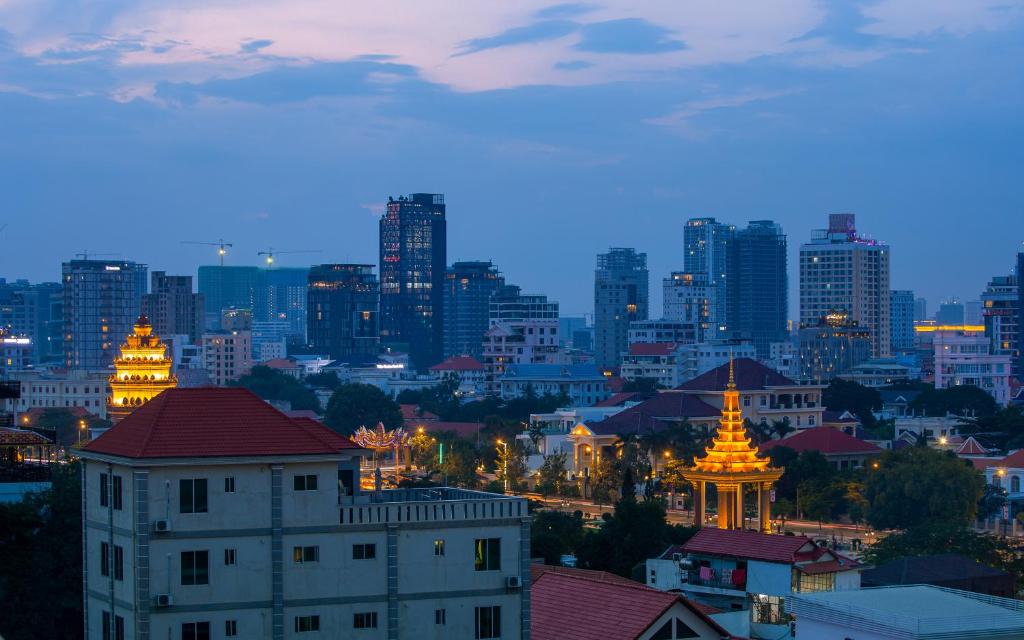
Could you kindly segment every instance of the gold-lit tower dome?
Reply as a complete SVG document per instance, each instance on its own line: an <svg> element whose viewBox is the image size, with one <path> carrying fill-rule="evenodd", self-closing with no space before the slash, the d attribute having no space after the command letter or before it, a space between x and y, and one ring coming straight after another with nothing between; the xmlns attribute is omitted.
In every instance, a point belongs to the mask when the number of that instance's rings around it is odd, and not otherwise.
<svg viewBox="0 0 1024 640"><path fill-rule="evenodd" d="M166 356L166 346L152 330L152 326L145 315L141 315L135 323L133 332L120 347L120 355L114 362L116 372L109 377L111 394L108 400L108 417L111 421L116 422L163 391L177 386L177 379L171 372L172 360Z"/></svg>
<svg viewBox="0 0 1024 640"><path fill-rule="evenodd" d="M785 470L769 467L769 459L759 457L757 448L753 445L744 427L739 401L739 394L735 382L732 358L730 357L729 381L723 395L723 407L718 429L703 458L695 459L693 467L683 471L684 478L693 485L695 502L695 525L703 527L706 502L707 484L715 484L718 495L718 527L725 529L743 529L743 499L745 486L752 486L756 489L758 510L758 529L765 532L770 531L770 504L769 497L772 484L780 478Z"/></svg>

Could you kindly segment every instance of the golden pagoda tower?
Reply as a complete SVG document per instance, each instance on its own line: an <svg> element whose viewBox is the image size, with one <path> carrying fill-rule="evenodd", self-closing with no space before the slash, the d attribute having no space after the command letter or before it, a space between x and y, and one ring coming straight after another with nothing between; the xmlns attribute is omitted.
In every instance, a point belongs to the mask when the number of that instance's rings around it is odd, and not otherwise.
<svg viewBox="0 0 1024 640"><path fill-rule="evenodd" d="M770 532L770 491L773 483L780 478L784 470L768 467L769 459L759 457L744 428L739 402L739 393L735 384L732 358L730 357L729 381L724 394L722 416L711 447L706 448L706 457L694 460L694 466L683 471L683 477L694 486L695 525L700 527L704 525L706 504L706 490L709 483L716 485L718 497L718 527L722 529L743 529L743 499L745 485L754 485L757 491L759 523L759 531Z"/></svg>
<svg viewBox="0 0 1024 640"><path fill-rule="evenodd" d="M177 379L171 372L172 360L166 356L166 346L152 331L152 327L145 315L141 315L135 323L133 332L120 347L120 357L114 361L116 372L109 377L111 395L108 399L108 418L115 423L166 389L177 387Z"/></svg>

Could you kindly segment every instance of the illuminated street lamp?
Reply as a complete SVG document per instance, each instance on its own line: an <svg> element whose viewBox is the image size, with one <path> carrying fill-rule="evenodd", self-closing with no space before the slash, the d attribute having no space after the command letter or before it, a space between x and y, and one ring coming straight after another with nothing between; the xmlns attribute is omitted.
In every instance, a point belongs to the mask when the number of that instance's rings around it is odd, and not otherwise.
<svg viewBox="0 0 1024 640"><path fill-rule="evenodd" d="M942 446L946 446L948 441L947 437L943 436L940 436L939 440L939 444Z"/></svg>
<svg viewBox="0 0 1024 640"><path fill-rule="evenodd" d="M79 445L81 445L83 440L83 435L87 427L86 421L83 419L79 419Z"/></svg>

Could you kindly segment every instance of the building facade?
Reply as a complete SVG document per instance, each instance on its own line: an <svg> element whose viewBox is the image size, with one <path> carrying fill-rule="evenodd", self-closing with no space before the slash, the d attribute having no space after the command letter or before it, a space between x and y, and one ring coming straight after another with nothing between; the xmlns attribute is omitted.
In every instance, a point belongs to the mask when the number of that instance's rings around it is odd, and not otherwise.
<svg viewBox="0 0 1024 640"><path fill-rule="evenodd" d="M9 283L0 278L0 326L9 336L26 337L32 340L31 360L33 364L55 363L64 362L63 317L63 285L59 283L42 283L33 285L24 279Z"/></svg>
<svg viewBox="0 0 1024 640"><path fill-rule="evenodd" d="M914 349L915 300L913 291L907 290L892 290L890 296L890 346L893 353L911 353Z"/></svg>
<svg viewBox="0 0 1024 640"><path fill-rule="evenodd" d="M491 297L489 327L483 339L482 350L482 363L484 367L484 391L489 395L497 395L501 392L498 380L504 372L506 366L513 364L560 364L565 362L565 355L561 345L559 311L559 302L551 301L545 295L521 294L520 287L513 285L504 285Z"/></svg>
<svg viewBox="0 0 1024 640"><path fill-rule="evenodd" d="M252 343L251 330L235 330L205 333L202 338L204 367L212 383L218 386L223 386L230 382L250 373L252 368Z"/></svg>
<svg viewBox="0 0 1024 640"><path fill-rule="evenodd" d="M750 221L747 228L735 231L735 271L734 284L736 292L735 317L728 325L730 333L753 341L759 359L769 358L770 344L787 340L788 298L787 253L787 241L780 225L769 220Z"/></svg>
<svg viewBox="0 0 1024 640"><path fill-rule="evenodd" d="M529 516L525 499L450 488L362 492L359 479L360 460L369 453L313 420L287 417L247 391L238 389L177 389L165 393L87 445L82 453L83 548L86 640L164 638L193 640L230 637L281 640L308 638L530 638Z"/></svg>
<svg viewBox="0 0 1024 640"><path fill-rule="evenodd" d="M5 412L23 413L32 409L61 408L73 408L80 407L101 418L107 418L107 399L110 393L107 371L72 370L61 373L54 373L41 370L22 370L8 373L8 379L19 384L21 397L3 400Z"/></svg>
<svg viewBox="0 0 1024 640"><path fill-rule="evenodd" d="M619 375L625 381L652 380L659 388L672 388L686 381L687 363L686 350L685 346L672 342L637 342L629 345L629 349L623 356Z"/></svg>
<svg viewBox="0 0 1024 640"><path fill-rule="evenodd" d="M818 384L827 384L833 379L851 371L871 357L871 333L850 320L844 311L829 314L819 320L816 326L801 328L799 332L799 379L807 381L812 381Z"/></svg>
<svg viewBox="0 0 1024 640"><path fill-rule="evenodd" d="M1019 320L1020 311L1018 307L1019 281L1016 275L993 277L981 295L983 321L986 336L991 340L993 354L1008 355L1012 358L1014 375L1020 377L1018 344L1020 327Z"/></svg>
<svg viewBox="0 0 1024 640"><path fill-rule="evenodd" d="M146 294L147 266L133 262L80 259L63 263L64 354L65 366L69 368L92 370L106 369L112 364L117 354L117 347L123 337L131 333L134 322L140 313L142 295Z"/></svg>
<svg viewBox="0 0 1024 640"><path fill-rule="evenodd" d="M163 271L154 271L151 275L151 283L150 292L142 296L141 311L151 322L154 332L160 335L187 335L191 342L197 343L204 330L204 314L205 304L202 294L193 293L192 276L169 276Z"/></svg>
<svg viewBox="0 0 1024 640"><path fill-rule="evenodd" d="M371 265L359 264L327 264L313 266L308 275L308 330L309 344L314 351L329 355L331 359L361 358L374 358L379 351L380 339L379 311L380 305L380 285Z"/></svg>
<svg viewBox="0 0 1024 640"><path fill-rule="evenodd" d="M446 242L446 212L443 194L414 193L407 197L389 198L386 211L379 222L380 246L381 335L383 343L406 345L414 366L422 371L443 360L444 314L444 286L447 261Z"/></svg>
<svg viewBox="0 0 1024 640"><path fill-rule="evenodd" d="M719 319L717 315L717 289L709 283L707 274L688 272L672 272L669 278L663 278L663 311L662 318L667 321L680 323L692 326L696 343L713 339L717 334Z"/></svg>
<svg viewBox="0 0 1024 640"><path fill-rule="evenodd" d="M735 320L737 302L735 276L735 250L734 239L736 230L733 225L717 222L715 218L694 218L687 221L684 231L684 271L691 274L702 274L706 276L708 285L714 289L712 315L715 320L716 337L721 336L731 329L730 323Z"/></svg>
<svg viewBox="0 0 1024 640"><path fill-rule="evenodd" d="M571 406L590 406L607 398L610 394L605 376L593 365L541 364L513 364L506 367L498 381L501 399L510 400L526 396L530 390L538 396L547 395L567 397Z"/></svg>
<svg viewBox="0 0 1024 640"><path fill-rule="evenodd" d="M934 361L934 384L936 389L944 389L961 385L971 385L979 387L991 395L1000 406L1006 406L1010 399L1011 356L1005 354L999 355L991 353L991 342L983 332L964 330L944 329L940 327L933 335Z"/></svg>
<svg viewBox="0 0 1024 640"><path fill-rule="evenodd" d="M812 327L822 317L834 311L844 311L861 327L872 332L872 357L888 356L891 352L890 303L890 254L888 245L860 237L856 231L854 214L830 214L828 230L818 230L811 241L800 247L800 324Z"/></svg>
<svg viewBox="0 0 1024 640"><path fill-rule="evenodd" d="M641 343L667 343L690 344L697 343L700 332L696 324L662 319L663 320L651 320L637 321L630 323L628 334L628 346Z"/></svg>
<svg viewBox="0 0 1024 640"><path fill-rule="evenodd" d="M954 298L941 302L934 318L938 325L953 326L967 324L965 320L966 318L965 305L959 300Z"/></svg>
<svg viewBox="0 0 1024 640"><path fill-rule="evenodd" d="M631 322L648 319L649 295L649 277L646 253L637 253L633 248L612 248L606 253L598 255L594 289L594 355L598 367L613 368L619 365L621 355L628 347L628 330Z"/></svg>
<svg viewBox="0 0 1024 640"><path fill-rule="evenodd" d="M261 270L254 292L253 313L254 321L283 321L288 323L288 340L296 344L307 344L307 288L310 272L309 267L275 267Z"/></svg>
<svg viewBox="0 0 1024 640"><path fill-rule="evenodd" d="M234 308L253 310L255 303L255 291L259 283L260 269L254 266L237 266L207 265L198 267L198 291L203 296L206 320L205 329L226 329L221 324L222 310Z"/></svg>
<svg viewBox="0 0 1024 640"><path fill-rule="evenodd" d="M506 284L504 278L491 261L460 261L453 264L446 270L444 288L444 354L446 358L465 355L477 358L481 357L483 337L490 325L490 301L495 292Z"/></svg>
<svg viewBox="0 0 1024 640"><path fill-rule="evenodd" d="M1017 260L1016 273L1018 281L1017 325L1018 329L1017 368L1017 372L1018 378L1024 377L1024 288L1021 284L1024 280L1024 251L1017 254Z"/></svg>

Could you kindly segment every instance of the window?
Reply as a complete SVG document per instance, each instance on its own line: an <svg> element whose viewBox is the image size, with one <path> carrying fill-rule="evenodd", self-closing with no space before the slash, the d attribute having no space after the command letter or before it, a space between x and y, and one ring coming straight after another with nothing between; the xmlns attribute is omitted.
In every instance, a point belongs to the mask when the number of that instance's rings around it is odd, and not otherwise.
<svg viewBox="0 0 1024 640"><path fill-rule="evenodd" d="M371 559L375 558L375 544L357 544L353 546L353 551L352 556L354 560L358 560Z"/></svg>
<svg viewBox="0 0 1024 640"><path fill-rule="evenodd" d="M445 556L445 541L442 539L434 539L434 556Z"/></svg>
<svg viewBox="0 0 1024 640"><path fill-rule="evenodd" d="M784 600L782 597L756 594L751 594L751 622L762 624L772 624L774 625L783 624L787 621L788 617L784 609Z"/></svg>
<svg viewBox="0 0 1024 640"><path fill-rule="evenodd" d="M200 585L209 583L209 572L208 551L186 551L181 553L181 585Z"/></svg>
<svg viewBox="0 0 1024 640"><path fill-rule="evenodd" d="M235 493L235 477L225 477L224 482L224 493Z"/></svg>
<svg viewBox="0 0 1024 640"><path fill-rule="evenodd" d="M355 613L353 619L353 628L358 629L364 629L377 628L378 624L378 617L377 612L367 612L363 613Z"/></svg>
<svg viewBox="0 0 1024 640"><path fill-rule="evenodd" d="M102 634L101 636L102 640L111 640L111 614L107 611L102 611Z"/></svg>
<svg viewBox="0 0 1024 640"><path fill-rule="evenodd" d="M100 505L103 507L109 507L109 475L105 473L100 473Z"/></svg>
<svg viewBox="0 0 1024 640"><path fill-rule="evenodd" d="M236 565L236 550L232 548L233 549L224 549L224 565Z"/></svg>
<svg viewBox="0 0 1024 640"><path fill-rule="evenodd" d="M319 560L319 546L297 546L293 548L293 559L295 563L316 562Z"/></svg>
<svg viewBox="0 0 1024 640"><path fill-rule="evenodd" d="M475 544L475 571L495 571L500 570L501 558L501 553L500 538L490 538L486 539L476 539Z"/></svg>
<svg viewBox="0 0 1024 640"><path fill-rule="evenodd" d="M794 590L801 593L805 593L825 591L833 591L835 587L835 573L826 573L810 575L795 571L798 576L798 582Z"/></svg>
<svg viewBox="0 0 1024 640"><path fill-rule="evenodd" d="M207 491L207 479L180 479L179 486L180 513L206 513L208 510Z"/></svg>
<svg viewBox="0 0 1024 640"><path fill-rule="evenodd" d="M295 632L304 632L319 631L320 625L320 619L318 615L312 615L308 616L295 616Z"/></svg>
<svg viewBox="0 0 1024 640"><path fill-rule="evenodd" d="M101 553L100 570L101 576L109 576L110 574L111 561L110 546L107 542L101 542Z"/></svg>
<svg viewBox="0 0 1024 640"><path fill-rule="evenodd" d="M113 475L112 478L112 496L113 508L116 510L122 510L123 506L122 483L122 476Z"/></svg>
<svg viewBox="0 0 1024 640"><path fill-rule="evenodd" d="M475 607L475 638L478 640L500 638L501 632L501 610L500 606L491 606L487 607Z"/></svg>
<svg viewBox="0 0 1024 640"><path fill-rule="evenodd" d="M237 620L225 620L225 637L234 637L238 635L237 628Z"/></svg>
<svg viewBox="0 0 1024 640"><path fill-rule="evenodd" d="M182 623L181 640L210 640L210 622L192 622L192 623Z"/></svg>
<svg viewBox="0 0 1024 640"><path fill-rule="evenodd" d="M446 609L435 609L435 625L446 625Z"/></svg>
<svg viewBox="0 0 1024 640"><path fill-rule="evenodd" d="M295 475L293 481L294 491L313 491L317 490L318 484L318 475Z"/></svg>
<svg viewBox="0 0 1024 640"><path fill-rule="evenodd" d="M115 545L113 548L113 571L115 580L123 581L124 577L124 552L123 547Z"/></svg>
<svg viewBox="0 0 1024 640"><path fill-rule="evenodd" d="M125 627L124 618L121 616L114 616L114 640L125 640Z"/></svg>

